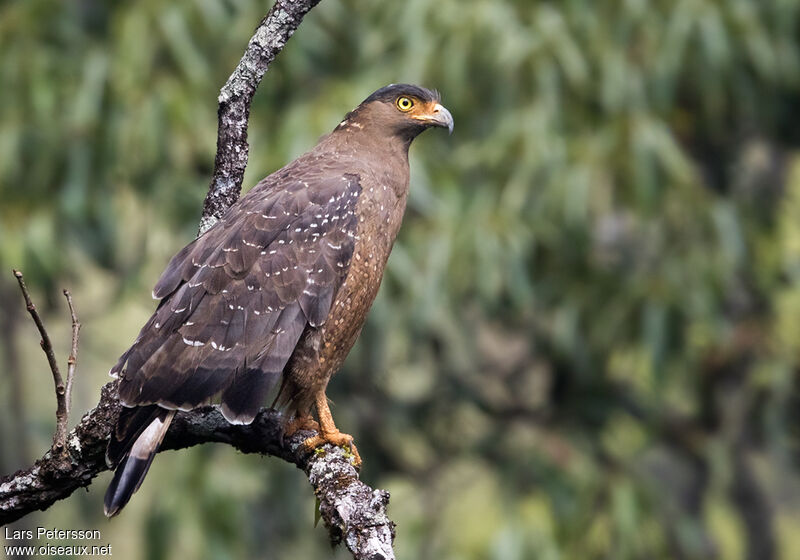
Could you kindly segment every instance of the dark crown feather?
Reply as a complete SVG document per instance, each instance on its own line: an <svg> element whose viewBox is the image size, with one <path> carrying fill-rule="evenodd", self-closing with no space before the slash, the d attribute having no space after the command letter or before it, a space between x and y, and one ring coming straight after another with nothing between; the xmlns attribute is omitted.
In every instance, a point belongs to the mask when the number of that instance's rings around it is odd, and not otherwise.
<svg viewBox="0 0 800 560"><path fill-rule="evenodd" d="M432 101L439 102L441 99L437 90L431 90L410 84L391 84L377 90L364 100L363 104L369 103L373 101L394 101L398 96L405 95L414 97L422 101Z"/></svg>

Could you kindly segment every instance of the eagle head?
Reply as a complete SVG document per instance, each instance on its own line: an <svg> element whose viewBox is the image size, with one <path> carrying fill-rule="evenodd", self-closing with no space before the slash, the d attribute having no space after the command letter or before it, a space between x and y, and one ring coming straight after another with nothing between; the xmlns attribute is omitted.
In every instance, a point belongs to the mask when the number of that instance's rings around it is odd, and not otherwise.
<svg viewBox="0 0 800 560"><path fill-rule="evenodd" d="M452 134L454 123L452 115L440 102L440 96L438 92L410 84L391 84L376 91L364 100L355 110L348 114L336 130L346 129L351 130L373 130L377 127L409 142L428 127L446 127Z"/></svg>

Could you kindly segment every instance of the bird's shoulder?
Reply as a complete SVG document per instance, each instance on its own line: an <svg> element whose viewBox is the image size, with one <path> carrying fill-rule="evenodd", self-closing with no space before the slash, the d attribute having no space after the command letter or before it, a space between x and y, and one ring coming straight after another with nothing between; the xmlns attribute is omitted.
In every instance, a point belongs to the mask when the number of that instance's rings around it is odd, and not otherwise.
<svg viewBox="0 0 800 560"><path fill-rule="evenodd" d="M232 280L251 279L260 288L280 293L287 282L298 287L308 282L328 285L345 273L352 255L357 229L356 205L362 189L360 174L348 171L348 167L306 159L303 165L287 166L264 179L246 195L211 229L173 257L152 292L155 298L164 299L177 291L183 283L201 287L208 293L217 293L228 287ZM251 282L247 288L255 289Z"/></svg>

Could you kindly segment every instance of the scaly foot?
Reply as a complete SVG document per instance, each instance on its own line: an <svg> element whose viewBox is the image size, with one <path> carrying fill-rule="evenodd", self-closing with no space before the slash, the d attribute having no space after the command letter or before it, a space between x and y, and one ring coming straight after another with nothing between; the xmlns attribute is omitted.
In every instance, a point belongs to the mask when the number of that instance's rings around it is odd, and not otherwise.
<svg viewBox="0 0 800 560"><path fill-rule="evenodd" d="M339 447L348 448L354 459L353 463L357 468L361 466L362 461L353 440L353 436L337 431L331 432L320 432L320 435L314 436L305 440L303 445L309 451L313 450L322 445L329 443Z"/></svg>
<svg viewBox="0 0 800 560"><path fill-rule="evenodd" d="M299 431L311 431L320 432L321 430L318 422L314 420L312 416L308 415L303 416L297 416L284 427L284 436L290 437Z"/></svg>
<svg viewBox="0 0 800 560"><path fill-rule="evenodd" d="M320 424L319 435L307 439L304 443L305 448L310 451L326 443L330 443L336 446L348 448L353 456L353 463L357 468L361 466L362 461L356 447L353 442L353 437L338 430L335 425L330 411L324 389L320 389L315 396L315 404Z"/></svg>

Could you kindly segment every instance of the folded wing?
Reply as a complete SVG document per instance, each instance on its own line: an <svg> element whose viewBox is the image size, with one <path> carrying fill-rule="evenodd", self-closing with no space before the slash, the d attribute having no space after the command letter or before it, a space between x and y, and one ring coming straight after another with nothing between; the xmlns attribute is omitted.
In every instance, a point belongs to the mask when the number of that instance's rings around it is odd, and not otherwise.
<svg viewBox="0 0 800 560"><path fill-rule="evenodd" d="M356 239L357 221L355 209L361 189L357 174L331 174L312 181L284 178L280 184L263 183L242 198L215 227L174 256L152 293L162 302L130 348L110 372L121 377L120 396L126 406L158 405L170 409L191 409L221 394L222 410L229 422L250 423L279 378L304 330L323 325L350 264Z"/></svg>

